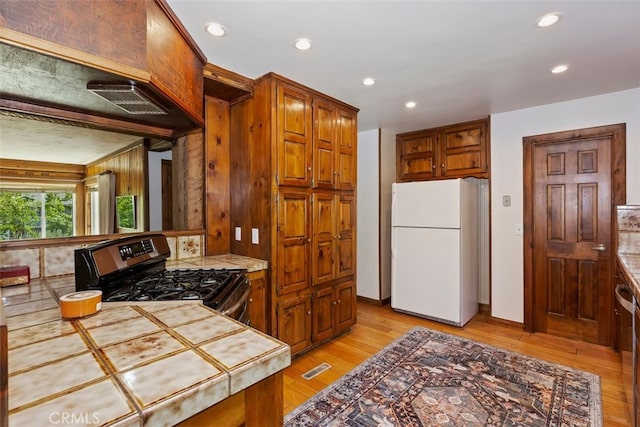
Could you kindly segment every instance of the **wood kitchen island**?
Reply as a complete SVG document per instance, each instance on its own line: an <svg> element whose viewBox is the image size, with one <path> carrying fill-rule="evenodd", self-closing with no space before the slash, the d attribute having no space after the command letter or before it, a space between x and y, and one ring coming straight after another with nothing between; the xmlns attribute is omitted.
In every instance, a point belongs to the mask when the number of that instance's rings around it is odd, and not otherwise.
<svg viewBox="0 0 640 427"><path fill-rule="evenodd" d="M8 330L9 422L12 427L71 423L77 425L157 426L186 425L282 425L282 371L291 361L289 346L248 326L221 315L197 301L141 302L103 303L101 311L94 315L71 321L61 319L58 301L60 296L74 291L74 275L35 280L30 283L1 289Z"/></svg>

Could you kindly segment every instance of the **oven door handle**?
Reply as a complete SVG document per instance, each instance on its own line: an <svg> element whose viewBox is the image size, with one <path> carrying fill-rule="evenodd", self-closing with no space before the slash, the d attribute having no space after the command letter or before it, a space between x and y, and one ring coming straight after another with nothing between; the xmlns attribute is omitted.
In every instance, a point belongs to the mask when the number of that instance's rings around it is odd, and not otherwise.
<svg viewBox="0 0 640 427"><path fill-rule="evenodd" d="M229 314L233 313L240 308L242 304L246 303L248 299L250 291L251 289L250 284L247 280L246 285L246 289L243 294L233 306L221 312L221 314L228 316Z"/></svg>
<svg viewBox="0 0 640 427"><path fill-rule="evenodd" d="M623 297L622 292L627 293L633 296L629 288L620 284L615 287L615 294L617 302L627 311L630 313L633 313L633 301L630 301Z"/></svg>

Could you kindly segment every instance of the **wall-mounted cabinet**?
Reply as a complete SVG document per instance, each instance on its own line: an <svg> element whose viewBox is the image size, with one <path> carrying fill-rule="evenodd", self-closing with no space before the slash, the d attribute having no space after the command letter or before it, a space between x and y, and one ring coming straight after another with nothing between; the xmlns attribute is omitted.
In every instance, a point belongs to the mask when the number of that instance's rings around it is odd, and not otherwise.
<svg viewBox="0 0 640 427"><path fill-rule="evenodd" d="M231 241L231 252L268 260L271 276L267 293L271 334L291 345L293 355L336 334L355 322L356 199L357 109L277 75L269 74L255 81L254 96L230 106L231 140L231 207L232 229L237 226L246 231L256 228L260 237L259 243L251 243L250 238ZM317 333L318 322L323 325L321 333ZM327 304L333 305L337 307L328 311ZM332 326L326 330L324 321Z"/></svg>
<svg viewBox="0 0 640 427"><path fill-rule="evenodd" d="M396 150L397 178L398 182L467 177L489 178L489 119L479 120L442 127L404 133L396 135Z"/></svg>

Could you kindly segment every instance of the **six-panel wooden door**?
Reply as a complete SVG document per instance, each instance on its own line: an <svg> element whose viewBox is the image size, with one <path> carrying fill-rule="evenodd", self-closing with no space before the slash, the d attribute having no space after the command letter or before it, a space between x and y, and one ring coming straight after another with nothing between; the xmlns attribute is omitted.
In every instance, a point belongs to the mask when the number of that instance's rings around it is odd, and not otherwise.
<svg viewBox="0 0 640 427"><path fill-rule="evenodd" d="M609 138L573 139L551 144L533 145L534 174L533 191L533 214L534 218L533 245L534 303L536 330L580 340L609 345L612 312L611 231L611 147Z"/></svg>

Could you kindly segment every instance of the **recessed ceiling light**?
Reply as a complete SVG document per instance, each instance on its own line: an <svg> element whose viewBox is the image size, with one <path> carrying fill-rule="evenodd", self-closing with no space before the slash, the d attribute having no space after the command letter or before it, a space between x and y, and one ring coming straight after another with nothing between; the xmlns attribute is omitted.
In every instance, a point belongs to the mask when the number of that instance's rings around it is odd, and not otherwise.
<svg viewBox="0 0 640 427"><path fill-rule="evenodd" d="M225 27L218 23L213 22L215 23L208 23L205 27L206 31L213 36L218 37L222 37L226 35L227 31Z"/></svg>
<svg viewBox="0 0 640 427"><path fill-rule="evenodd" d="M417 105L418 104L414 101L410 101L405 104L405 106L406 108L411 109L416 107Z"/></svg>
<svg viewBox="0 0 640 427"><path fill-rule="evenodd" d="M551 71L554 74L559 74L564 72L568 70L568 65L564 64L560 64L552 68Z"/></svg>
<svg viewBox="0 0 640 427"><path fill-rule="evenodd" d="M362 80L362 84L366 86L371 86L375 84L376 83L375 79L371 77L367 77Z"/></svg>
<svg viewBox="0 0 640 427"><path fill-rule="evenodd" d="M306 38L300 38L296 40L295 41L294 45L296 49L303 51L309 50L311 47L311 40L310 40Z"/></svg>
<svg viewBox="0 0 640 427"><path fill-rule="evenodd" d="M560 18L560 15L556 13L552 13L545 15L538 19L537 24L538 27L548 27L558 22Z"/></svg>

